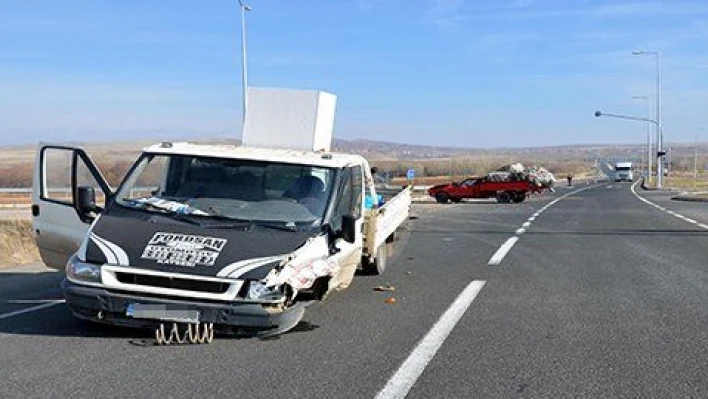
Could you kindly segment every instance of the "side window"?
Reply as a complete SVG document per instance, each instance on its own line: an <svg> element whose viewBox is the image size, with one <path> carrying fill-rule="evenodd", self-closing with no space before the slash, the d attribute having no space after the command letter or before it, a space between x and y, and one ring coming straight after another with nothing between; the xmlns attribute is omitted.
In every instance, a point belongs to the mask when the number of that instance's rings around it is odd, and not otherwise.
<svg viewBox="0 0 708 399"><path fill-rule="evenodd" d="M97 205L103 207L105 203L105 191L94 176L93 172L100 176L95 169L88 166L90 162L84 153L70 148L46 147L42 149L41 158L42 164L40 190L40 198L69 206L74 206L74 187L85 186L94 187ZM74 172L76 185L74 185ZM104 186L107 190L110 188Z"/></svg>
<svg viewBox="0 0 708 399"><path fill-rule="evenodd" d="M332 216L331 223L332 230L336 231L341 229L342 216L351 212L352 206L351 202L352 198L352 177L350 168L343 169L341 181L338 193L338 200Z"/></svg>
<svg viewBox="0 0 708 399"><path fill-rule="evenodd" d="M363 184L362 168L360 166L356 166L351 168L351 172L352 182L351 186L352 200L350 209L350 213L356 218L358 219L361 215Z"/></svg>
<svg viewBox="0 0 708 399"><path fill-rule="evenodd" d="M70 205L73 205L72 186L72 178L71 180L73 151L65 149L47 147L43 151L42 157L43 161L43 174L41 192L41 198Z"/></svg>
<svg viewBox="0 0 708 399"><path fill-rule="evenodd" d="M91 173L89 169L86 164L81 157L77 157L76 174L77 187L84 186L88 186L94 188L96 200L96 204L101 207L105 207L105 200L106 202L105 194L96 180Z"/></svg>

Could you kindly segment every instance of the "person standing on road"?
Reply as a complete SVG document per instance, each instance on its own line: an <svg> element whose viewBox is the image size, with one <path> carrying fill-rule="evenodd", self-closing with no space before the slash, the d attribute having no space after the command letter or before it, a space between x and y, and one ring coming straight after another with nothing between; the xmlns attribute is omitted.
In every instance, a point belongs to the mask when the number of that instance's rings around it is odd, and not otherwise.
<svg viewBox="0 0 708 399"><path fill-rule="evenodd" d="M572 180L573 176L570 174L567 175L568 186L572 186Z"/></svg>

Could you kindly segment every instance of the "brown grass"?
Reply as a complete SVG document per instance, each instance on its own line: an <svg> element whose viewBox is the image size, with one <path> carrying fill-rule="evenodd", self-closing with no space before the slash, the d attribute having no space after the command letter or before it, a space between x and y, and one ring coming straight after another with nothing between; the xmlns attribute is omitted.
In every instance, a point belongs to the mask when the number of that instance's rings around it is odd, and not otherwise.
<svg viewBox="0 0 708 399"><path fill-rule="evenodd" d="M702 173L699 174L698 178L694 178L693 172L672 172L670 176L664 177L663 184L663 188L683 191L700 192L708 192L708 174ZM657 182L653 179L652 183L647 185L651 187L655 187Z"/></svg>
<svg viewBox="0 0 708 399"><path fill-rule="evenodd" d="M29 263L39 260L39 254L35 244L31 225L31 221L17 220L12 220L8 221L0 221L0 267L4 266L17 265Z"/></svg>

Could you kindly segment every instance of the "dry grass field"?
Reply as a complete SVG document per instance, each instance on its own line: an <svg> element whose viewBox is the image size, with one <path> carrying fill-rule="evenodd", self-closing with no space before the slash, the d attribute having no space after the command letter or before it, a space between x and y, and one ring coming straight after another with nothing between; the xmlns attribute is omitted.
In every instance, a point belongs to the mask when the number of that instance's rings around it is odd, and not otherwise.
<svg viewBox="0 0 708 399"><path fill-rule="evenodd" d="M33 262L39 260L39 254L35 245L30 221L20 220L4 221L0 220L0 267L4 266L19 265Z"/></svg>

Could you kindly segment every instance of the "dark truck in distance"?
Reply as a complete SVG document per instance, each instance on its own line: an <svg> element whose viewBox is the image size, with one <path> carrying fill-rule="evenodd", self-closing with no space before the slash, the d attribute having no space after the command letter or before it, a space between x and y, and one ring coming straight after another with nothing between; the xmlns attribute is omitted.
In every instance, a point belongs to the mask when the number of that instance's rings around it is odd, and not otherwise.
<svg viewBox="0 0 708 399"><path fill-rule="evenodd" d="M459 202L463 199L470 198L495 198L500 203L508 203L510 202L519 203L525 200L530 193L538 193L542 192L544 187L532 181L526 180L498 181L492 181L488 176L478 178L469 178L461 182L454 182L440 185L436 185L428 189L428 194L436 199L437 203Z"/></svg>

